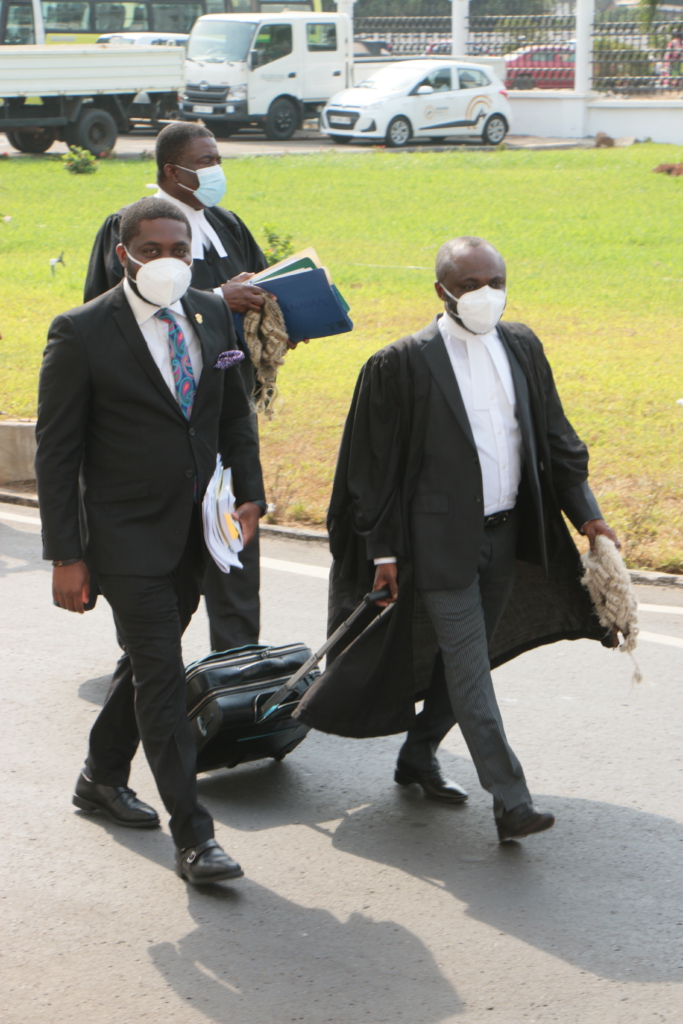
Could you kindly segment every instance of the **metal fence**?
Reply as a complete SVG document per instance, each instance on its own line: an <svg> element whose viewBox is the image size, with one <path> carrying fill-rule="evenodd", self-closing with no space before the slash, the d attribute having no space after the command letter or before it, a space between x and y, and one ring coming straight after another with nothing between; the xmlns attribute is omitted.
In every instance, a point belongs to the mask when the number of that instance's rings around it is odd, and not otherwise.
<svg viewBox="0 0 683 1024"><path fill-rule="evenodd" d="M467 54L504 57L506 65L506 85L511 89L550 88L574 88L576 20L573 15L552 16L474 16L469 19ZM677 40L674 33L680 30L683 37L683 21L656 21L648 29L642 21L609 20L599 17L593 27L592 56L592 84L597 92L626 95L639 95L683 92L683 40ZM449 55L451 48L451 25L449 17L433 16L378 17L357 17L354 24L355 39L370 54L390 53L395 56L406 57L426 54Z"/></svg>
<svg viewBox="0 0 683 1024"><path fill-rule="evenodd" d="M598 23L593 27L592 74L593 87L596 91L620 94L647 94L667 92L680 92L683 88L683 41L673 37L677 30L683 38L683 22L657 21L648 28L641 22L610 22Z"/></svg>

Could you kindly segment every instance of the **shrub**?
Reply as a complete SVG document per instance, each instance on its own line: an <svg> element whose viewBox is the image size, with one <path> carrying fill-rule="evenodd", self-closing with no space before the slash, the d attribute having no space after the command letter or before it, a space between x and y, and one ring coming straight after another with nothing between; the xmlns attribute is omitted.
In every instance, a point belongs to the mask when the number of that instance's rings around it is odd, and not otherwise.
<svg viewBox="0 0 683 1024"><path fill-rule="evenodd" d="M76 174L93 174L98 168L98 162L94 155L89 151L76 146L70 146L69 153L62 157L66 169L70 172Z"/></svg>
<svg viewBox="0 0 683 1024"><path fill-rule="evenodd" d="M263 229L266 236L266 245L264 249L264 255L268 261L269 267L294 254L294 248L292 244L292 235L281 235L278 229L272 225L264 224Z"/></svg>

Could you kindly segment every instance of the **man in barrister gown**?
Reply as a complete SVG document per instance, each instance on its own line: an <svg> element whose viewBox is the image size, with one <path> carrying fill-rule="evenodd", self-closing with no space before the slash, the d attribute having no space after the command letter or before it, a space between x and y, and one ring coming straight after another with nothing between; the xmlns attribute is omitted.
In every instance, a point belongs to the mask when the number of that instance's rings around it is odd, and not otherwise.
<svg viewBox="0 0 683 1024"><path fill-rule="evenodd" d="M459 804L468 798L464 789L442 775L436 755L438 745L457 721L469 748L482 787L491 793L499 840L517 839L552 827L554 816L534 806L521 765L506 737L491 678L491 667L534 647L561 639L595 638L610 646L580 582L580 558L561 514L593 542L600 533L619 543L604 519L588 484L588 452L565 416L542 345L528 326L500 321L506 303L506 267L500 253L482 238L462 237L443 244L437 256L435 289L446 310L427 327L377 352L362 369L344 431L328 516L332 564L329 632L343 620L367 590L388 587L390 604L332 664L307 693L294 715L313 727L346 736L372 736L407 730L394 777L401 786L416 784L433 800ZM423 711L416 716L414 703L424 697Z"/></svg>
<svg viewBox="0 0 683 1024"><path fill-rule="evenodd" d="M172 203L187 216L192 232L192 287L222 295L232 313L261 308L264 292L247 283L252 276L267 267L267 260L247 227L236 214L218 205L227 190L215 137L207 128L193 123L173 122L161 131L156 141L158 196ZM213 563L208 567L204 590L210 624L211 647L215 650L224 650L258 642L260 623L259 587L259 535L244 553L242 571L225 576ZM124 272L116 251L120 241L120 223L125 207L107 217L98 233L91 254L84 291L85 303L102 294L121 282ZM240 367L248 394L253 393L254 369L247 353Z"/></svg>

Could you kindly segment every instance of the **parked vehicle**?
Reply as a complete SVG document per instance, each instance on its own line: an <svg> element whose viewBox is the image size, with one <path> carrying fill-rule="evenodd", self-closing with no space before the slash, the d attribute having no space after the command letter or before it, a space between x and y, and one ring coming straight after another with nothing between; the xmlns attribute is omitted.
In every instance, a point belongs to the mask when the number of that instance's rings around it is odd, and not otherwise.
<svg viewBox="0 0 683 1024"><path fill-rule="evenodd" d="M186 46L189 39L189 34L179 33L162 33L144 32L134 33L119 33L102 35L96 40L97 44L131 45L142 46L158 45L165 46Z"/></svg>
<svg viewBox="0 0 683 1024"><path fill-rule="evenodd" d="M480 137L485 144L497 145L503 141L511 123L511 114L506 89L491 68L477 64L439 60L418 59L400 62L377 71L356 87L341 91L331 98L321 115L321 130L336 142L345 143L352 139L385 142L388 147L397 148L405 146L414 138L442 139L449 137L471 138Z"/></svg>
<svg viewBox="0 0 683 1024"><path fill-rule="evenodd" d="M131 47L100 45L66 46L25 45L0 48L0 127L14 148L27 153L44 153L56 139L87 149L96 155L114 147L119 131L128 131L133 121L159 121L175 109L178 89L182 87L184 68L184 49L175 46Z"/></svg>
<svg viewBox="0 0 683 1024"><path fill-rule="evenodd" d="M573 89L575 68L575 43L571 41L566 43L547 45L530 45L505 55L506 73L506 86L510 89L531 89L535 88L558 89Z"/></svg>
<svg viewBox="0 0 683 1024"><path fill-rule="evenodd" d="M229 136L247 125L263 126L268 139L289 140L305 118L317 115L329 97L347 83L351 65L351 28L347 15L283 12L279 14L207 15L197 21L192 31L187 49L186 88L178 98L180 118L187 120L202 119L217 135Z"/></svg>
<svg viewBox="0 0 683 1024"><path fill-rule="evenodd" d="M274 12L282 11L284 7L298 11L322 10L322 0L220 0L140 0L117 2L110 0L42 0L42 25L34 26L34 0L0 0L0 45L22 45L38 43L94 43L101 34L143 32L188 33L197 18L207 13L219 13L235 11Z"/></svg>

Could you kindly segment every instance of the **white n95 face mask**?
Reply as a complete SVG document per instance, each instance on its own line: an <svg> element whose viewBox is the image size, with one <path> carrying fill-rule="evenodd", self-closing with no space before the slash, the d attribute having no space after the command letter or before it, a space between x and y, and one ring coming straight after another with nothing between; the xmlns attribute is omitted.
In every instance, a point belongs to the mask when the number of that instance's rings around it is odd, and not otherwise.
<svg viewBox="0 0 683 1024"><path fill-rule="evenodd" d="M467 330L474 334L486 334L494 329L502 317L506 304L506 290L494 289L487 285L474 291L464 293L458 300L442 285L443 290L456 305L457 309L457 315Z"/></svg>
<svg viewBox="0 0 683 1024"><path fill-rule="evenodd" d="M134 280L138 290L143 298L151 304L161 307L167 307L172 305L184 296L190 286L192 277L192 268L179 259L172 257L156 259L146 263L141 263L132 257L126 248L126 253L129 259L140 267Z"/></svg>

